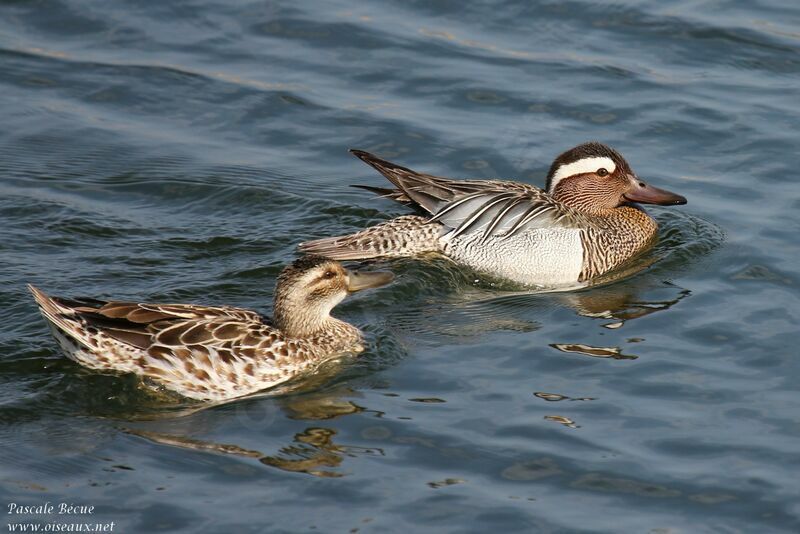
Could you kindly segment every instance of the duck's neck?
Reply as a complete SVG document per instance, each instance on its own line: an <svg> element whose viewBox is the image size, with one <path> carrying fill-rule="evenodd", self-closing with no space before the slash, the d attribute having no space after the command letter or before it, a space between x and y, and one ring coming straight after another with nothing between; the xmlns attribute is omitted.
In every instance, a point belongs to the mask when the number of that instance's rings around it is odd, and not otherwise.
<svg viewBox="0 0 800 534"><path fill-rule="evenodd" d="M274 311L274 318L275 326L280 329L283 333L289 337L298 338L304 338L315 337L323 333L336 325L340 321L330 316L327 310L321 310L318 308L287 305L287 302L276 301Z"/></svg>
<svg viewBox="0 0 800 534"><path fill-rule="evenodd" d="M302 295L296 295L289 292L277 291L273 311L273 319L275 326L287 336L293 338L312 338L321 336L341 330L343 325L354 328L330 315L331 310L339 302L333 301L309 301Z"/></svg>
<svg viewBox="0 0 800 534"><path fill-rule="evenodd" d="M616 208L612 208L598 204L595 199L589 196L569 195L561 195L555 194L551 196L557 201L578 213L590 216L602 217L603 216L613 216Z"/></svg>

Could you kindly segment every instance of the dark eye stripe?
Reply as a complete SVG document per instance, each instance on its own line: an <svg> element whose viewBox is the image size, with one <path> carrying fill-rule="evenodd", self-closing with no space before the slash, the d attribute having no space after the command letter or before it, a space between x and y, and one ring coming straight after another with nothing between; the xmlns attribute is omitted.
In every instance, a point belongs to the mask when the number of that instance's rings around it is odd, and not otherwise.
<svg viewBox="0 0 800 534"><path fill-rule="evenodd" d="M336 273L333 271L327 271L321 275L317 277L313 280L312 284L315 284L328 281L331 280L336 277Z"/></svg>

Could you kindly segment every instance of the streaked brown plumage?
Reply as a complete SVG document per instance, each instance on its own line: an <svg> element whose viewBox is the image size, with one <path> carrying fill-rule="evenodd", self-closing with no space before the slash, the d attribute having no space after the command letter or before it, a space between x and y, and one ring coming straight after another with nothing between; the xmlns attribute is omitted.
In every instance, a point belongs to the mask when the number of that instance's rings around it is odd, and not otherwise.
<svg viewBox="0 0 800 534"><path fill-rule="evenodd" d="M346 270L337 262L317 257L304 257L285 268L279 277L275 297L275 319L271 321L252 311L228 306L217 307L186 304L153 304L50 297L33 286L29 287L43 315L51 325L55 336L70 358L91 369L137 374L189 398L201 400L223 400L247 395L284 382L332 357L362 350L360 333L356 327L330 316L330 310L350 292L386 284L393 278L389 272L355 273Z"/></svg>

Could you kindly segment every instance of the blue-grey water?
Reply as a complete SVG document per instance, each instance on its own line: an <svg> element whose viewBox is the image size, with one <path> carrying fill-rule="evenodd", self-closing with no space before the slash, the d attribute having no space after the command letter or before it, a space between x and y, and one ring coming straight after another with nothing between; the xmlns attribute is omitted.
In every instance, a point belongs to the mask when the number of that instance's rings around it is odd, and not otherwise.
<svg viewBox="0 0 800 534"><path fill-rule="evenodd" d="M800 243L798 163L800 132L800 5L787 0L493 1L292 2L19 0L0 3L0 499L5 529L18 522L115 523L115 532L498 532L767 533L800 531ZM541 186L553 156L590 138L616 146L645 180L687 196L688 206L650 209L661 224L661 242L633 273L590 290L541 294L508 291L444 261L395 261L384 264L398 274L396 284L357 296L336 309L338 316L364 328L371 346L361 357L331 366L282 394L206 408L153 394L131 377L91 373L62 357L23 286L30 281L55 294L237 305L269 313L275 277L302 240L357 230L407 210L347 185L385 185L382 178L346 152L358 147L422 171L456 177L517 179ZM38 505L48 502L94 505L92 515L8 515L9 504Z"/></svg>

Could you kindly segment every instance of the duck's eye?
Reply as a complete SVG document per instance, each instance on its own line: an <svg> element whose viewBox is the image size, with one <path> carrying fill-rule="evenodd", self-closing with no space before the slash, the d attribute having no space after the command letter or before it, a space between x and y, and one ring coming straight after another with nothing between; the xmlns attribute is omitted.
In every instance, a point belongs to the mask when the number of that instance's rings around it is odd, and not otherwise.
<svg viewBox="0 0 800 534"><path fill-rule="evenodd" d="M335 273L333 271L329 270L323 274L323 278L327 279L331 279L335 277Z"/></svg>
<svg viewBox="0 0 800 534"><path fill-rule="evenodd" d="M596 174L601 177L604 177L608 175L609 173L606 168L601 168L597 170Z"/></svg>

